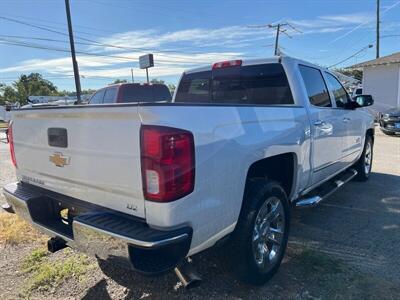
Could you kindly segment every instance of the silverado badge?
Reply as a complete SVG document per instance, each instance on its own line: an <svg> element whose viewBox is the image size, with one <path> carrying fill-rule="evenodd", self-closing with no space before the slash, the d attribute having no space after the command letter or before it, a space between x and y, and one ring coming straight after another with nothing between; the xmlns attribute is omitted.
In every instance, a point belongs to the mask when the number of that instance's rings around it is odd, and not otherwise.
<svg viewBox="0 0 400 300"><path fill-rule="evenodd" d="M49 157L49 161L53 163L54 163L55 166L60 167L64 167L65 165L69 165L70 161L70 158L65 156L63 156L63 154L59 152L55 152L54 154Z"/></svg>

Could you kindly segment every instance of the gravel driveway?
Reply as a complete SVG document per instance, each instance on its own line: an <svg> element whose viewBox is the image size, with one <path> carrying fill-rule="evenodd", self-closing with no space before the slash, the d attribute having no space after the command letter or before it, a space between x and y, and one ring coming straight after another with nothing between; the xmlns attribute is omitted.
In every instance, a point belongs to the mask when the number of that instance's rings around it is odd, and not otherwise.
<svg viewBox="0 0 400 300"><path fill-rule="evenodd" d="M287 255L277 275L268 283L260 288L240 284L225 270L218 259L224 249L212 249L193 258L194 265L203 277L203 283L197 288L187 291L180 287L174 274L168 274L162 277L148 278L107 265L104 266L104 275L96 265L83 279L70 278L65 280L55 288L47 290L36 289L30 296L34 298L83 299L160 299L171 298L194 299L213 298L248 299L252 298L305 299L321 298L326 299L368 298L393 299L400 297L400 137L386 137L377 129L373 170L370 180L366 183L351 182L313 209L295 210L293 214L292 230ZM9 246L0 248L0 296L11 299L27 296L20 293L20 287L26 280L25 275L20 273L19 266L24 257L33 249L43 246L37 242L13 247ZM14 172L9 160L8 146L0 143L0 186L14 180ZM61 260L66 254L61 251L50 256L54 261ZM5 201L0 195L0 202Z"/></svg>

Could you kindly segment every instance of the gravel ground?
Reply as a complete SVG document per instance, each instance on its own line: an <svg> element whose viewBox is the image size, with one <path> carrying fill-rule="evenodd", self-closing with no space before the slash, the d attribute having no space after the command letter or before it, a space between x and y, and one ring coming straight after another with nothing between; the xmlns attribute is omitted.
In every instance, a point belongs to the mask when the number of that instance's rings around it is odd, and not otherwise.
<svg viewBox="0 0 400 300"><path fill-rule="evenodd" d="M224 269L219 260L224 249L212 249L193 258L193 264L203 278L202 285L192 290L186 291L178 284L174 274L168 274L162 277L148 278L108 265L103 266L104 273L96 266L82 278L71 277L56 287L46 290L38 289L28 295L21 292L29 276L20 272L21 262L32 250L43 246L39 242L24 245L0 247L0 293L3 299L14 299L19 297L69 299L164 299L168 298L191 299L216 298L245 299L256 298L299 299L331 299L366 298L395 299L400 298L400 137L386 137L377 129L373 173L367 183L351 182L314 209L294 210L288 252L278 273L270 282L261 287L253 287L239 283ZM15 180L13 168L9 160L8 146L0 143L0 186ZM77 254L60 251L49 256L54 262L61 261L65 256Z"/></svg>

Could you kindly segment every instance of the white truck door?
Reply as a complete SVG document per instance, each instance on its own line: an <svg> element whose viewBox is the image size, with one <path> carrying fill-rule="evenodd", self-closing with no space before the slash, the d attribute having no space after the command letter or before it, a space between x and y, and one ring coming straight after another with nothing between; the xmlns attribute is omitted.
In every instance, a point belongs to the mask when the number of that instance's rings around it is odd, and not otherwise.
<svg viewBox="0 0 400 300"><path fill-rule="evenodd" d="M347 165L353 163L358 156L358 155L362 150L362 140L363 122L361 114L355 110L347 109L346 108L347 103L351 100L346 91L340 82L336 77L329 73L325 72L327 83L332 96L334 98L336 106L335 110L339 114L341 118L342 126L345 127L346 133L344 137L344 144L342 156L342 160L343 164Z"/></svg>
<svg viewBox="0 0 400 300"><path fill-rule="evenodd" d="M318 183L342 168L340 162L341 161L344 144L344 139L346 135L346 128L342 123L340 113L332 108L332 102L326 85L320 70L309 66L300 65L299 67L304 83L310 103L309 108L311 127L311 132L313 141L312 146L312 184Z"/></svg>

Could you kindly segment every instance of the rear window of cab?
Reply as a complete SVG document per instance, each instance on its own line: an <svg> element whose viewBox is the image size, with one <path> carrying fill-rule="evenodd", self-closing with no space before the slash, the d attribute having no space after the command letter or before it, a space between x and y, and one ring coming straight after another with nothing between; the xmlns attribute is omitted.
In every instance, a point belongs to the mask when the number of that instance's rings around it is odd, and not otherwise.
<svg viewBox="0 0 400 300"><path fill-rule="evenodd" d="M246 66L237 66L215 69L208 71L184 74L179 85L174 102L193 103L237 104L272 105L281 105L294 104L293 98L285 71L283 67L280 63L270 63L268 64Z"/></svg>

